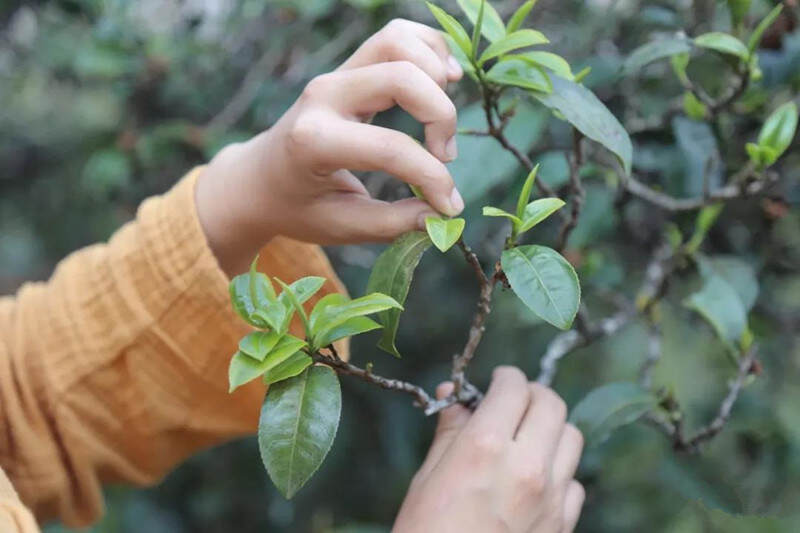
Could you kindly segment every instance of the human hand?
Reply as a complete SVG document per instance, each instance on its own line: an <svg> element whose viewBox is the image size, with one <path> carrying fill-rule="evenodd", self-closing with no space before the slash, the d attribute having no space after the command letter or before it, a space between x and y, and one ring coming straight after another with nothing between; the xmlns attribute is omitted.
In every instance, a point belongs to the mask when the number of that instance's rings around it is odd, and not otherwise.
<svg viewBox="0 0 800 533"><path fill-rule="evenodd" d="M465 206L444 163L456 158L456 109L444 90L448 82L457 81L463 74L439 32L418 23L397 19L369 39L336 71L316 77L307 86L298 100L272 128L245 143L227 146L209 165L198 181L196 193L198 214L212 248L229 275L243 269L259 248L273 236L280 235L321 244L388 241L405 232L424 227L424 218L437 211L451 216L459 213ZM415 198L389 203L372 198L351 171L379 170L388 173L408 183L419 186L430 204ZM407 134L369 124L372 115L398 105L424 125L427 150Z"/></svg>
<svg viewBox="0 0 800 533"><path fill-rule="evenodd" d="M535 383L529 383L517 368L498 367L487 394L473 415L460 404L441 412L435 437L425 462L414 477L393 529L393 533L448 532L560 533L574 531L584 500L584 489L573 477L580 458L583 442L582 435L575 427L566 423L566 405L552 390ZM437 391L440 397L448 395L453 385L445 384Z"/></svg>

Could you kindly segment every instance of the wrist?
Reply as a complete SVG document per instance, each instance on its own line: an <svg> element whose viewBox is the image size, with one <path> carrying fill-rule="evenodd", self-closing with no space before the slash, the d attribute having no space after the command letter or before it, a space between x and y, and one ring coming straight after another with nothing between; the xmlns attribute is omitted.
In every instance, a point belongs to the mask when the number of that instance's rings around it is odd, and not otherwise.
<svg viewBox="0 0 800 533"><path fill-rule="evenodd" d="M266 215L273 210L266 204L268 197L261 189L267 189L266 179L260 167L260 157L254 144L262 138L263 134L247 142L228 145L217 154L199 176L195 190L195 200L198 217L209 245L224 272L230 277L246 271L253 258L277 233Z"/></svg>

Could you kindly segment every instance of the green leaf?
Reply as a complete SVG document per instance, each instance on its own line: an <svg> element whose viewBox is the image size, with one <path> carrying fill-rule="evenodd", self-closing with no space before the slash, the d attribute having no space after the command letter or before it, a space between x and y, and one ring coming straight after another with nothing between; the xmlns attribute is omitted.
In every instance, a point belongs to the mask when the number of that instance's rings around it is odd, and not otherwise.
<svg viewBox="0 0 800 533"><path fill-rule="evenodd" d="M724 203L719 203L704 207L698 214L695 223L695 228L692 236L687 243L686 248L689 253L693 253L697 250L704 240L706 236L724 208Z"/></svg>
<svg viewBox="0 0 800 533"><path fill-rule="evenodd" d="M503 38L506 34L506 30L501 18L493 6L487 1L485 1L483 20L480 26L480 31L491 43ZM476 27L481 8L482 0L458 0L458 3L462 10Z"/></svg>
<svg viewBox="0 0 800 533"><path fill-rule="evenodd" d="M373 314L392 309L403 310L402 306L392 297L381 293L376 292L342 303L326 306L315 323L316 329L311 331L311 336L314 340L314 345L323 346L320 341L328 336L332 330L340 326L352 318Z"/></svg>
<svg viewBox="0 0 800 533"><path fill-rule="evenodd" d="M522 219L522 223L518 230L518 233L526 232L547 218L565 205L565 202L559 198L542 198L532 202L525 207L524 213Z"/></svg>
<svg viewBox="0 0 800 533"><path fill-rule="evenodd" d="M688 117L694 120L703 120L707 114L707 106L699 100L693 93L688 91L684 94L683 103L683 107Z"/></svg>
<svg viewBox="0 0 800 533"><path fill-rule="evenodd" d="M380 324L369 318L365 317L354 317L331 329L326 334L315 340L314 348L317 349L331 345L335 341L344 338L353 336L377 329L382 327Z"/></svg>
<svg viewBox="0 0 800 533"><path fill-rule="evenodd" d="M271 328L279 333L285 333L288 329L294 313L293 309L285 307L282 302L274 302L263 308L256 309L253 313L254 318L266 324Z"/></svg>
<svg viewBox="0 0 800 533"><path fill-rule="evenodd" d="M530 12L538 0L528 0L521 5L515 12L509 20L506 29L506 33L512 33L520 28Z"/></svg>
<svg viewBox="0 0 800 533"><path fill-rule="evenodd" d="M530 200L531 192L537 176L539 168L539 164L536 164L527 177L524 183L517 201L516 214L517 220L521 220L524 218L525 210ZM484 207L484 215L486 215L485 209Z"/></svg>
<svg viewBox="0 0 800 533"><path fill-rule="evenodd" d="M540 67L521 60L513 59L499 62L493 66L486 75L486 79L491 82L501 85L513 86L538 92L547 93L552 92L552 85L549 77Z"/></svg>
<svg viewBox="0 0 800 533"><path fill-rule="evenodd" d="M306 337L311 337L311 332L308 317L305 310L297 296L293 291L291 287L281 280L275 277L275 279L283 289L283 291L280 296L289 302L289 303L300 316L306 333ZM322 286L320 282L318 286Z"/></svg>
<svg viewBox="0 0 800 533"><path fill-rule="evenodd" d="M259 361L263 361L269 352L274 348L283 335L275 331L265 332L258 331L250 333L241 339L239 343L239 351Z"/></svg>
<svg viewBox="0 0 800 533"><path fill-rule="evenodd" d="M530 29L522 29L509 34L488 46L481 55L478 61L480 65L491 59L495 58L521 48L549 43L549 40L541 32Z"/></svg>
<svg viewBox="0 0 800 533"><path fill-rule="evenodd" d="M378 257L372 269L366 288L367 292L378 292L392 296L397 302L404 303L406 299L414 272L423 253L431 246L432 242L425 232L410 232L400 237ZM378 314L376 319L384 328L382 337L378 343L378 347L397 357L401 357L395 345L395 340L401 312L395 308Z"/></svg>
<svg viewBox="0 0 800 533"><path fill-rule="evenodd" d="M710 49L725 54L736 56L746 61L749 57L750 53L746 45L734 36L720 32L711 32L699 36L694 39L694 44L699 47Z"/></svg>
<svg viewBox="0 0 800 533"><path fill-rule="evenodd" d="M229 367L229 392L233 392L235 389L244 384L255 379L284 361L297 352L306 345L305 341L290 335L284 335L273 349L266 357L263 361L259 361L239 351L232 357Z"/></svg>
<svg viewBox="0 0 800 533"><path fill-rule="evenodd" d="M745 147L750 159L757 167L762 168L772 165L778 158L777 152L771 148L765 146L761 146L753 143L747 143Z"/></svg>
<svg viewBox="0 0 800 533"><path fill-rule="evenodd" d="M514 54L505 56L502 60L511 59L519 59L529 64L546 68L552 71L556 74L568 80L574 80L574 76L571 70L569 63L562 57L554 53L543 51L531 51L520 54Z"/></svg>
<svg viewBox="0 0 800 533"><path fill-rule="evenodd" d="M483 216L494 217L504 217L510 219L517 226L522 223L521 219L514 215L498 208L489 206L485 206L482 210Z"/></svg>
<svg viewBox="0 0 800 533"><path fill-rule="evenodd" d="M796 132L798 121L798 110L796 104L790 101L777 108L768 118L761 130L758 140L759 145L770 149L775 153L775 160L782 155L791 144Z"/></svg>
<svg viewBox="0 0 800 533"><path fill-rule="evenodd" d="M475 68L471 61L470 57L466 55L462 49L452 37L445 32L440 32L447 43L451 53L456 59L459 64L467 75L477 82L477 77L475 73Z"/></svg>
<svg viewBox="0 0 800 533"><path fill-rule="evenodd" d="M276 383L270 387L262 407L259 423L258 439L261 458L270 477L277 488L287 498L291 498L310 478L319 467L331 448L339 423L341 411L341 391L338 378L333 370L324 366L311 366L295 377Z"/></svg>
<svg viewBox="0 0 800 533"><path fill-rule="evenodd" d="M561 329L569 329L578 310L580 299L580 285L573 267L556 251L546 247L537 245L529 245L512 248L504 251L501 257L502 267L514 292L538 317Z"/></svg>
<svg viewBox="0 0 800 533"><path fill-rule="evenodd" d="M721 186L725 170L716 136L709 123L692 120L686 117L676 116L671 122L673 133L682 156L673 165L678 168L683 167L683 177L681 181L682 193L688 196L702 196L705 192L706 186L711 190Z"/></svg>
<svg viewBox="0 0 800 533"><path fill-rule="evenodd" d="M587 447L597 446L607 439L612 432L621 427L634 422L657 406L657 399L650 393L635 383L620 382L607 384L591 391L573 408L570 418L570 422L577 426L583 433Z"/></svg>
<svg viewBox="0 0 800 533"><path fill-rule="evenodd" d="M742 23L750 8L752 0L727 0L728 7L731 15L731 21L733 26L736 27Z"/></svg>
<svg viewBox="0 0 800 533"><path fill-rule="evenodd" d="M661 59L690 52L691 48L691 41L682 37L672 37L651 41L637 48L628 56L623 65L623 75L630 76L649 64Z"/></svg>
<svg viewBox="0 0 800 533"><path fill-rule="evenodd" d="M309 366L313 363L312 358L308 355L301 351L297 351L285 360L264 373L263 378L265 384L270 385L298 375Z"/></svg>
<svg viewBox="0 0 800 533"><path fill-rule="evenodd" d="M472 58L473 60L477 59L477 54L479 49L480 41L481 29L483 25L485 9L487 4L487 0L481 0L477 18L474 22L473 20L474 25L472 37L471 41L473 53Z"/></svg>
<svg viewBox="0 0 800 533"><path fill-rule="evenodd" d="M760 43L764 33L774 22L778 17L782 11L783 5L779 4L769 12L754 30L749 39L747 48L750 54L754 52Z"/></svg>
<svg viewBox="0 0 800 533"><path fill-rule="evenodd" d="M308 276L295 281L288 286L291 292L299 303L304 303L320 290L326 281L326 277ZM283 293L277 298L280 300L287 306L291 304L290 300Z"/></svg>
<svg viewBox="0 0 800 533"><path fill-rule="evenodd" d="M616 118L598 98L588 89L579 84L557 76L551 76L553 90L550 94L532 93L534 97L547 107L560 113L566 120L587 137L603 145L618 157L626 173L630 174L632 162L632 144L626 131Z"/></svg>
<svg viewBox="0 0 800 533"><path fill-rule="evenodd" d="M696 257L703 279L709 279L714 276L721 276L736 291L746 311L750 311L755 304L759 291L759 284L754 269L747 262L736 256L720 255L709 257L698 254Z"/></svg>
<svg viewBox="0 0 800 533"><path fill-rule="evenodd" d="M472 57L472 47L470 38L466 31L456 19L437 6L427 1L426 3L428 7L442 28L454 41L467 57Z"/></svg>
<svg viewBox="0 0 800 533"><path fill-rule="evenodd" d="M309 317L309 326L312 332L318 330L323 319L325 310L330 306L337 305L341 305L349 301L349 298L340 293L331 293L320 299L316 304Z"/></svg>
<svg viewBox="0 0 800 533"><path fill-rule="evenodd" d="M689 296L684 302L687 307L697 312L710 323L719 338L730 346L735 346L741 337L747 326L746 310L737 292L723 277L715 275L709 277L705 282L701 290Z"/></svg>
<svg viewBox="0 0 800 533"><path fill-rule="evenodd" d="M687 51L686 53L681 53L671 56L670 61L673 70L680 81L685 85L691 84L686 72L690 59L690 55Z"/></svg>
<svg viewBox="0 0 800 533"><path fill-rule="evenodd" d="M266 274L256 272L254 275L249 273L234 277L229 286L230 297L234 311L249 324L259 328L271 327L269 322L265 321L263 317L259 317L254 314L258 308L264 308L274 305L274 290Z"/></svg>
<svg viewBox="0 0 800 533"><path fill-rule="evenodd" d="M427 232L432 242L440 251L445 252L451 248L460 238L465 226L465 220L462 218L447 219L439 217L426 217L425 221Z"/></svg>

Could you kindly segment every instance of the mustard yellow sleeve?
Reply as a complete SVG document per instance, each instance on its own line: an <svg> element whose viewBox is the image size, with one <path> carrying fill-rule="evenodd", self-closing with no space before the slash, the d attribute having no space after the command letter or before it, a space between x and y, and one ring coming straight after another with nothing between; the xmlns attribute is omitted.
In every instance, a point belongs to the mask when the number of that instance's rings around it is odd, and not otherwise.
<svg viewBox="0 0 800 533"><path fill-rule="evenodd" d="M231 311L227 289L228 281L207 245L194 209L194 186L201 169L194 170L165 195L144 201L134 221L121 228L107 244L91 246L63 259L48 282L24 284L15 297L0 300L0 531L8 524L25 533L36 527L20 501L41 521L57 518L69 526L86 526L103 513L101 485L108 482L151 484L196 450L254 431L265 388L259 381L239 389L232 395L227 394L227 364L246 325ZM310 274L330 279L318 296L344 290L320 247L277 238L262 250L259 269L288 281Z"/></svg>

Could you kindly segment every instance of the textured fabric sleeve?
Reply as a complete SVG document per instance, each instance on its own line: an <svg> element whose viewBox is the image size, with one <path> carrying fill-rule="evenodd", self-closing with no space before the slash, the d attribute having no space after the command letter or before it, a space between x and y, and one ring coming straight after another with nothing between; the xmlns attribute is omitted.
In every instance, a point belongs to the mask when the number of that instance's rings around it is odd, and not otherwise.
<svg viewBox="0 0 800 533"><path fill-rule="evenodd" d="M142 485L155 482L177 463L199 449L254 431L265 387L258 381L227 394L227 365L239 339L248 329L229 307L226 279L206 242L195 211L194 186L200 169L196 169L165 195L144 201L135 220L118 231L108 243L77 251L59 264L49 282L25 284L15 297L0 299L0 464L22 500L40 521L56 518L71 526L86 526L103 514L102 483L124 482ZM309 307L322 295L343 289L320 248L278 237L262 250L259 269L288 281L307 275L324 276L328 281ZM16 499L0 486L0 513L4 497Z"/></svg>

